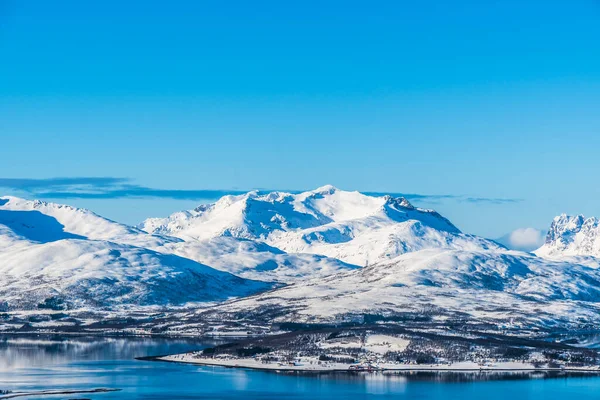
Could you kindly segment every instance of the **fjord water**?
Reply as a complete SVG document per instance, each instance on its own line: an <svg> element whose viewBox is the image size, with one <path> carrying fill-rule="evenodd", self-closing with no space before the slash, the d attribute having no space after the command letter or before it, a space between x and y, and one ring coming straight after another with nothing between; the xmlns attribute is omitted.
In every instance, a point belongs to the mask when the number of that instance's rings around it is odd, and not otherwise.
<svg viewBox="0 0 600 400"><path fill-rule="evenodd" d="M28 337L6 336L0 338L0 389L18 391L53 389L88 389L102 387L123 389L118 392L79 395L36 397L31 398L147 399L305 399L456 399L587 399L600 398L600 378L593 376L579 376L548 378L542 374L534 374L531 379L515 379L520 376L508 374L470 373L418 373L400 375L375 373L368 374L290 375L265 372L136 360L135 357L173 353L203 348L215 343L190 339L104 338L60 337Z"/></svg>

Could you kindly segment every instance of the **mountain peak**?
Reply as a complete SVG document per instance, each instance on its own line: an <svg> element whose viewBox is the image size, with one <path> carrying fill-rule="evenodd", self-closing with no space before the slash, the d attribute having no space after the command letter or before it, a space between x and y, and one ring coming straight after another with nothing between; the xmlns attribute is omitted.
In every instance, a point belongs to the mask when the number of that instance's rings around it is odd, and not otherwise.
<svg viewBox="0 0 600 400"><path fill-rule="evenodd" d="M390 195L383 196L385 197L386 203L387 204L395 206L398 206L409 209L415 209L415 207L404 197L394 197Z"/></svg>
<svg viewBox="0 0 600 400"><path fill-rule="evenodd" d="M327 184L311 191L311 192L321 194L332 194L340 190L333 185Z"/></svg>
<svg viewBox="0 0 600 400"><path fill-rule="evenodd" d="M600 224L598 218L594 217L587 218L583 215L570 216L566 214L562 214L554 218L548 231L544 245L534 252L538 255L543 256L589 256L600 257Z"/></svg>
<svg viewBox="0 0 600 400"><path fill-rule="evenodd" d="M297 253L308 253L335 258L348 263L358 265L370 264L408 252L434 247L455 248L497 248L497 244L465 235L448 220L433 210L415 208L405 197L375 196L353 191L340 190L329 184L311 191L295 194L280 192L257 194L250 193L238 196L226 196L211 204L202 205L193 210L176 213L167 218L146 220L140 226L145 232L174 236L187 241L202 241L224 236L259 241L286 252Z"/></svg>

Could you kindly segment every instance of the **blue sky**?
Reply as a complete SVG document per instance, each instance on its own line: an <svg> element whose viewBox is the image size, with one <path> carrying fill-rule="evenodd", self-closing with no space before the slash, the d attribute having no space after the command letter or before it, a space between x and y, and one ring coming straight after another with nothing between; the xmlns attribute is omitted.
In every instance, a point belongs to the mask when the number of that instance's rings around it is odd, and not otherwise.
<svg viewBox="0 0 600 400"><path fill-rule="evenodd" d="M222 192L257 188L303 190L330 183L343 189L416 194L413 203L438 209L466 232L495 237L520 227L546 228L554 215L564 212L600 215L598 175L600 163L600 1L474 1L304 2L106 1L101 2L0 0L0 184L2 193L38 197L87 207L114 219L134 224L146 216L160 216L194 205ZM98 195L72 196L75 189ZM54 178L78 178L67 183Z"/></svg>

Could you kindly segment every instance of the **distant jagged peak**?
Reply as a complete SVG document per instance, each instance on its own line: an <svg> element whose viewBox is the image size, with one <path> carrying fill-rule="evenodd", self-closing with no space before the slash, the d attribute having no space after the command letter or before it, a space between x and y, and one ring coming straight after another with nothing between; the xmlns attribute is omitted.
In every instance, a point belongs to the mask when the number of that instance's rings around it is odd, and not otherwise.
<svg viewBox="0 0 600 400"><path fill-rule="evenodd" d="M594 217L589 217L587 218L582 214L571 216L564 213L554 218L551 226L553 226L557 229L564 230L576 230L580 229L584 226L593 226L598 225L598 218Z"/></svg>
<svg viewBox="0 0 600 400"><path fill-rule="evenodd" d="M598 218L594 217L586 218L584 215L580 214L573 216L562 214L553 219L553 221L548 232L546 242L557 240L555 239L569 240L573 239L572 235L582 232L587 233L598 228L599 223Z"/></svg>
<svg viewBox="0 0 600 400"><path fill-rule="evenodd" d="M544 245L534 252L536 255L557 257L564 256L589 256L600 257L600 220L596 217L586 217L582 214L574 215L561 214L553 219L547 234Z"/></svg>

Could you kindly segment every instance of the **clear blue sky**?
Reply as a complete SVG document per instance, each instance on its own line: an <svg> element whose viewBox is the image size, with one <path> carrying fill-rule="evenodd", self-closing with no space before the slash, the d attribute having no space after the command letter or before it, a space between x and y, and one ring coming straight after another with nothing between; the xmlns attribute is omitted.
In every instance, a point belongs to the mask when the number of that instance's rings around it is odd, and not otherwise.
<svg viewBox="0 0 600 400"><path fill-rule="evenodd" d="M341 188L365 191L458 196L415 199L416 204L436 208L466 231L494 237L519 227L546 227L554 215L562 212L600 215L600 2L595 0L555 1L391 1L387 2L287 1L33 1L0 0L0 179L4 179L3 193L22 194L24 188L6 179L46 179L24 194L88 207L111 218L133 223L147 215L160 216L204 201L164 190L307 189L330 183ZM119 194L84 198L68 196L49 179L58 177L108 177L132 179L119 182ZM143 196L131 186L161 190ZM95 193L107 189L92 182L86 188Z"/></svg>

